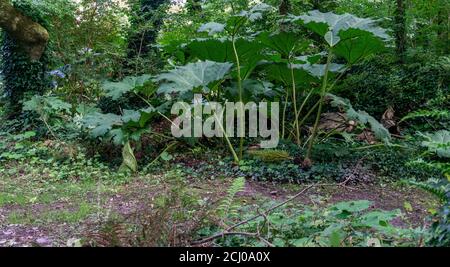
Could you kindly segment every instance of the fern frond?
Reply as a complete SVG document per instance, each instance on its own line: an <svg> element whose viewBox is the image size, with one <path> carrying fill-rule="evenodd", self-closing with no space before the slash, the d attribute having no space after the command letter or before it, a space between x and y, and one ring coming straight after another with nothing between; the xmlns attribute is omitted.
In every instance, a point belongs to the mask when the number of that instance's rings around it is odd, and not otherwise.
<svg viewBox="0 0 450 267"><path fill-rule="evenodd" d="M400 120L400 122L402 122L408 120L418 118L428 118L441 119L445 119L449 118L450 120L450 111L446 110L436 110L432 109L434 110L421 110L413 112L409 114Z"/></svg>
<svg viewBox="0 0 450 267"><path fill-rule="evenodd" d="M227 194L219 206L217 211L219 215L222 219L227 217L231 215L232 216L238 215L237 214L237 209L240 208L236 205L233 205L234 200L237 193L243 190L245 186L245 178L243 177L239 177L233 182L227 191Z"/></svg>
<svg viewBox="0 0 450 267"><path fill-rule="evenodd" d="M430 180L427 182L409 181L408 183L421 189L430 193L435 196L439 199L444 203L448 201L447 197L447 193L449 189L448 184L447 186L444 184L436 180Z"/></svg>

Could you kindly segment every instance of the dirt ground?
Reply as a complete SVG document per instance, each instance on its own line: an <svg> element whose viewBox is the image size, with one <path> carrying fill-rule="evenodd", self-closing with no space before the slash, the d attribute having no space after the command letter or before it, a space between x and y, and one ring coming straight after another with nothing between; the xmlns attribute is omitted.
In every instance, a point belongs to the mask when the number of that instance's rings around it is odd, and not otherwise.
<svg viewBox="0 0 450 267"><path fill-rule="evenodd" d="M137 179L130 183L119 187L116 193L103 196L101 201L93 194L86 194L85 198L92 202L96 202L102 208L78 222L50 221L52 222L27 221L20 223L11 223L11 216L17 213L18 220L23 222L25 218L35 218L49 212L65 210L76 213L75 203L68 199L63 201L45 204L11 205L4 205L0 207L0 246L68 246L75 240L79 239L97 217L103 217L112 212L125 216L141 209L143 205L147 205L160 188L144 181L148 178L142 179ZM387 210L400 209L407 217L393 222L396 226L419 226L425 224L429 209L434 207L434 200L426 193L418 189L396 185L371 185L363 184L354 186L318 186L311 189L296 199L296 202L309 205L313 204L325 206L336 202L365 199L373 202L373 208ZM265 198L275 200L283 200L302 190L305 186L258 182L250 180L246 182L245 190L237 194L244 204L251 203ZM219 189L227 188L231 181L216 179L218 180L194 181L188 183L207 199L214 201L221 198L225 193Z"/></svg>

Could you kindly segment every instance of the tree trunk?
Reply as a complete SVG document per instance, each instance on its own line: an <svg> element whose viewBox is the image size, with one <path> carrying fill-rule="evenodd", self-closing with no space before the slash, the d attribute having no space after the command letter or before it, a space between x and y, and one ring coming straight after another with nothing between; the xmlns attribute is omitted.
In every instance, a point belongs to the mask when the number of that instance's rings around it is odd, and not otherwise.
<svg viewBox="0 0 450 267"><path fill-rule="evenodd" d="M26 16L25 16L20 12L7 0L0 0L0 27L4 29L9 35L12 38L16 41L20 48L26 52L32 60L38 60L42 55L45 49L49 39L49 35L46 29Z"/></svg>
<svg viewBox="0 0 450 267"><path fill-rule="evenodd" d="M195 15L198 14L202 13L202 8L201 1L199 0L188 0L187 3L187 8L190 13Z"/></svg>
<svg viewBox="0 0 450 267"><path fill-rule="evenodd" d="M291 10L291 5L290 0L281 0L279 7L279 14L283 16L288 15Z"/></svg>
<svg viewBox="0 0 450 267"><path fill-rule="evenodd" d="M441 54L445 55L449 54L450 50L450 33L449 29L450 25L450 15L449 17L450 4L447 2L442 2L444 3L437 2L442 5L439 8L439 10L437 16L437 20L438 31L437 29L438 40L436 45L438 49L437 49Z"/></svg>
<svg viewBox="0 0 450 267"><path fill-rule="evenodd" d="M407 43L406 20L406 16L405 5L404 0L396 0L396 7L394 15L395 29L396 52L400 63L404 63L405 61L406 52L407 48Z"/></svg>

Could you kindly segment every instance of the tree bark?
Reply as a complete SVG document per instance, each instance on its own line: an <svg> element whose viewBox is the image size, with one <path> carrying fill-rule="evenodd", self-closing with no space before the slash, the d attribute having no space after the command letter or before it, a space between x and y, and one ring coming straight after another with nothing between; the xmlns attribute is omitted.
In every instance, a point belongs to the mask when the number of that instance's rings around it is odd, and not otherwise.
<svg viewBox="0 0 450 267"><path fill-rule="evenodd" d="M279 14L283 16L286 15L288 15L291 10L291 5L290 0L282 0L280 1L279 10Z"/></svg>
<svg viewBox="0 0 450 267"><path fill-rule="evenodd" d="M8 33L10 37L16 40L18 45L28 54L31 60L39 60L45 50L49 39L49 34L45 28L20 12L7 0L0 0L0 27L4 29Z"/></svg>
<svg viewBox="0 0 450 267"><path fill-rule="evenodd" d="M407 43L406 20L406 10L404 0L396 0L396 8L394 16L395 28L396 53L397 53L400 64L405 62L406 51L407 49Z"/></svg>

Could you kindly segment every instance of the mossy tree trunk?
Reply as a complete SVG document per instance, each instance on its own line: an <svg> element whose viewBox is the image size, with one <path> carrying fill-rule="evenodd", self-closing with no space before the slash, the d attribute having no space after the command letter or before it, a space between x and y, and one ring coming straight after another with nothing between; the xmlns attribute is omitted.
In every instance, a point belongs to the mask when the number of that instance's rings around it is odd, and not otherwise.
<svg viewBox="0 0 450 267"><path fill-rule="evenodd" d="M394 26L395 34L396 52L398 57L399 63L404 63L406 55L407 47L407 41L406 18L406 8L404 0L396 0L396 7L394 15L395 28Z"/></svg>
<svg viewBox="0 0 450 267"><path fill-rule="evenodd" d="M29 56L31 60L38 60L44 52L49 39L49 34L45 28L20 12L7 0L0 0L0 27L6 31L10 37L15 40L21 49Z"/></svg>

